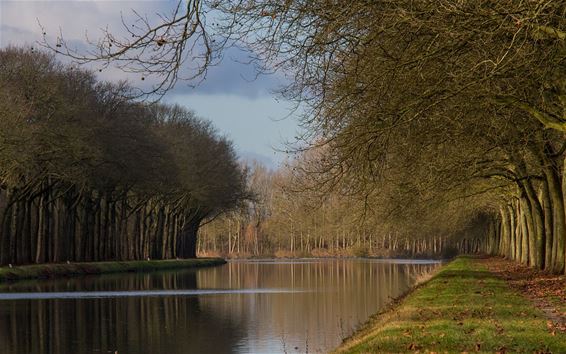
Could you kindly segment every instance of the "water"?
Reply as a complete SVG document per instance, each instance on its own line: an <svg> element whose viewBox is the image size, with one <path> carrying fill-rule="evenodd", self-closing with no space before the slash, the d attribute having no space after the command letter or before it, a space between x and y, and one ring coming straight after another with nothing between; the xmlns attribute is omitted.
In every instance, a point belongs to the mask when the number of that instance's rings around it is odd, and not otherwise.
<svg viewBox="0 0 566 354"><path fill-rule="evenodd" d="M369 260L361 259L322 259L287 261L237 261L213 268L152 273L93 276L66 279L22 282L0 285L0 353L152 353L282 353L327 352L335 347L358 326L396 297L404 293L421 274L430 271L439 264L430 262Z"/></svg>

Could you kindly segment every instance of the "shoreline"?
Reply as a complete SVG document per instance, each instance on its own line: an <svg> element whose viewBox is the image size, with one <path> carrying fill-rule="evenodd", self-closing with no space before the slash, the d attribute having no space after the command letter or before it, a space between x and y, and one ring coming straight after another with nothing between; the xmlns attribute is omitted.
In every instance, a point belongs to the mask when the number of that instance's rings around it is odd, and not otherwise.
<svg viewBox="0 0 566 354"><path fill-rule="evenodd" d="M8 267L9 266L0 267L0 283L7 282L12 282L22 280L55 278L72 277L87 275L109 274L135 272L149 272L161 270L166 270L186 268L197 268L218 266L227 263L224 258L209 258L180 259L162 260L115 261L93 262L61 263L53 263L37 264Z"/></svg>
<svg viewBox="0 0 566 354"><path fill-rule="evenodd" d="M383 255L357 255L347 254L325 255L314 255L310 254L289 256L288 255L280 256L272 254L258 255L248 255L244 256L223 254L219 253L202 253L202 257L223 258L229 260L245 260L268 259L281 259L285 260L294 259L353 259L357 258L368 259L377 259L390 260L394 259L405 260L409 259L412 260L439 261L445 262L454 258L454 256L447 257L437 256L425 256L413 257L401 255L393 255L389 256Z"/></svg>
<svg viewBox="0 0 566 354"><path fill-rule="evenodd" d="M468 257L459 257L440 268L431 278L422 282L394 301L386 308L372 316L336 348L332 353L405 352L470 352L474 351L491 352L566 352L566 332L551 330L544 313L528 299L516 291L503 279L485 266L485 260Z"/></svg>
<svg viewBox="0 0 566 354"><path fill-rule="evenodd" d="M305 262L312 262L334 260L359 260L370 261L376 263L408 264L445 264L452 260L442 259L427 259L421 258L417 259L405 258L386 258L364 257L357 257L354 256L350 257L307 257L285 258L278 258L274 257L270 258L225 258L228 263L248 262L253 263L260 263Z"/></svg>

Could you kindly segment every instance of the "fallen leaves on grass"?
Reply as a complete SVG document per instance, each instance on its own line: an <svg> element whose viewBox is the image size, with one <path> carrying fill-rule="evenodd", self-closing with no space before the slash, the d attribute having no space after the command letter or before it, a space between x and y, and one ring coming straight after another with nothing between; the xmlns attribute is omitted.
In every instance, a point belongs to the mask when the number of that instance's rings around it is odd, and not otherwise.
<svg viewBox="0 0 566 354"><path fill-rule="evenodd" d="M525 266L521 264L500 258L489 258L481 260L489 270L507 281L510 286L520 292L532 301L536 307L540 308L545 314L548 319L547 326L550 333L555 335L557 331L566 332L566 314L559 309L566 307L566 276L551 274ZM529 314L520 313L525 317Z"/></svg>

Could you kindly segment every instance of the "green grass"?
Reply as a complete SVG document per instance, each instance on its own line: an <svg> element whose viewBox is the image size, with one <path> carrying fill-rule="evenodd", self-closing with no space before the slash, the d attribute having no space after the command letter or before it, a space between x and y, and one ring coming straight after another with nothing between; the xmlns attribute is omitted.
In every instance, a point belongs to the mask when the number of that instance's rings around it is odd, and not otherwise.
<svg viewBox="0 0 566 354"><path fill-rule="evenodd" d="M361 329L339 347L336 352L354 353L399 352L497 352L539 352L566 353L566 335L558 332L553 336L548 330L542 312L536 308L526 299L509 288L504 280L497 278L472 259L461 257L446 266L428 282L419 287L394 308L374 317Z"/></svg>
<svg viewBox="0 0 566 354"><path fill-rule="evenodd" d="M163 260L111 262L91 262L52 264L42 264L10 267L0 267L0 281L9 281L25 279L42 278L83 275L90 274L99 274L129 272L142 272L171 269L215 266L227 263L223 258L199 258L195 259Z"/></svg>

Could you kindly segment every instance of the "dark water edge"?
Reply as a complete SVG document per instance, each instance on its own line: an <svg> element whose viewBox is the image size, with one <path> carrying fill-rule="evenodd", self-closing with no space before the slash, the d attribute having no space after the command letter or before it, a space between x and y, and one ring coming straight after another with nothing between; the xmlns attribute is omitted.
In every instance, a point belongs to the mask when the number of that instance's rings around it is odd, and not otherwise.
<svg viewBox="0 0 566 354"><path fill-rule="evenodd" d="M409 289L422 274L433 270L439 264L401 260L353 259L301 259L297 260L238 260L219 267L140 274L116 274L4 284L0 289L0 353L204 353L272 353L325 352L335 347L373 314Z"/></svg>
<svg viewBox="0 0 566 354"><path fill-rule="evenodd" d="M198 258L194 259L149 260L135 261L119 261L97 262L64 263L50 264L38 264L9 267L0 267L0 281L17 281L31 279L36 279L79 276L98 274L124 273L131 272L146 272L184 268L209 267L225 264L227 262L222 258Z"/></svg>

